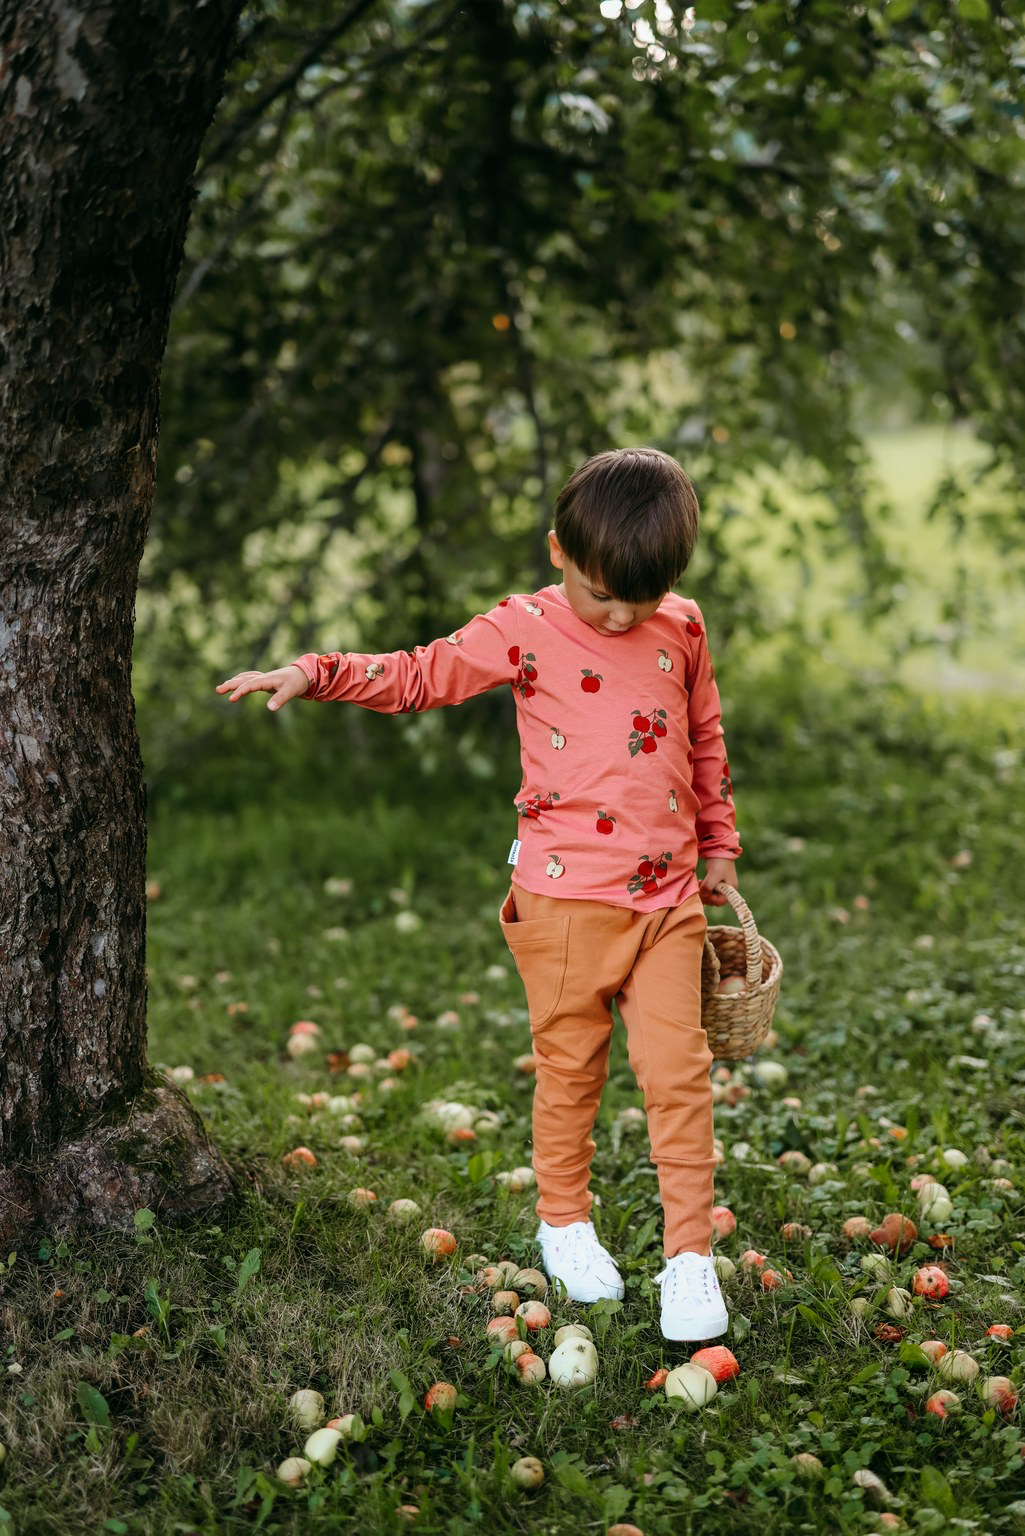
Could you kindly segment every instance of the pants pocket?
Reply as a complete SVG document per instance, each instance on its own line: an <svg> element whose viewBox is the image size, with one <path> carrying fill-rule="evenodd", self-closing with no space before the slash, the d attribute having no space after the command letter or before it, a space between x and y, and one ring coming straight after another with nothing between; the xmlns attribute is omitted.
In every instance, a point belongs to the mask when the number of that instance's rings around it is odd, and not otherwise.
<svg viewBox="0 0 1025 1536"><path fill-rule="evenodd" d="M542 1027L555 1013L562 998L568 965L569 915L520 919L516 911L514 890L512 886L499 912L501 931L516 965L526 992L529 1022L532 1029Z"/></svg>

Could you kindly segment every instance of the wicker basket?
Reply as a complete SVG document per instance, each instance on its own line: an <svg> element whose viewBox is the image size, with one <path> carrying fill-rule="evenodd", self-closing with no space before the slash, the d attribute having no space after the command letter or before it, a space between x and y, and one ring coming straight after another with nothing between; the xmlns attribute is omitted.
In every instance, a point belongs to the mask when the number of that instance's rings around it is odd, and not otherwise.
<svg viewBox="0 0 1025 1536"><path fill-rule="evenodd" d="M754 1052L768 1034L779 992L783 966L778 950L759 934L750 910L737 889L721 881L714 889L725 895L740 920L740 926L708 926L702 965L702 1024L707 1034L715 1059L740 1060ZM721 979L735 974L746 980L745 991L723 996L717 990Z"/></svg>

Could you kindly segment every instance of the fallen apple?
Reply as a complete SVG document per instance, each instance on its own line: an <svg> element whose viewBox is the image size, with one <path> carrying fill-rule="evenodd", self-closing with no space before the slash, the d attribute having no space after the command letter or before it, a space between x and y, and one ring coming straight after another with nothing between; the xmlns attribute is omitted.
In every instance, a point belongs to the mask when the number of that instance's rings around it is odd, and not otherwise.
<svg viewBox="0 0 1025 1536"><path fill-rule="evenodd" d="M520 1355L533 1352L530 1345L527 1341L517 1337L511 1340L503 1346L503 1354L509 1362L516 1360Z"/></svg>
<svg viewBox="0 0 1025 1536"><path fill-rule="evenodd" d="M574 1388L591 1384L597 1376L598 1358L596 1348L590 1340L577 1337L571 1337L566 1339L555 1348L548 1362L549 1375L555 1385L566 1388Z"/></svg>
<svg viewBox="0 0 1025 1536"><path fill-rule="evenodd" d="M913 1314L913 1306L910 1293L903 1287L892 1287L886 1292L885 1303L885 1308L890 1315L902 1320L909 1320Z"/></svg>
<svg viewBox="0 0 1025 1536"><path fill-rule="evenodd" d="M436 1262L442 1257L454 1253L457 1246L457 1241L453 1234L445 1229L431 1227L423 1232L420 1239L421 1244Z"/></svg>
<svg viewBox="0 0 1025 1536"><path fill-rule="evenodd" d="M430 1387L424 1397L424 1407L429 1414L438 1411L442 1413L447 1413L455 1409L457 1394L457 1389L452 1384L445 1382L437 1382Z"/></svg>
<svg viewBox="0 0 1025 1536"><path fill-rule="evenodd" d="M930 1339L921 1342L918 1346L934 1366L947 1352L947 1345L941 1340Z"/></svg>
<svg viewBox="0 0 1025 1536"><path fill-rule="evenodd" d="M486 1335L490 1342L503 1345L519 1338L516 1322L512 1317L493 1317L486 1326Z"/></svg>
<svg viewBox="0 0 1025 1536"><path fill-rule="evenodd" d="M843 1225L842 1230L843 1235L849 1239L868 1237L872 1229L872 1224L865 1216L859 1215L847 1218Z"/></svg>
<svg viewBox="0 0 1025 1536"><path fill-rule="evenodd" d="M1017 1392L1011 1380L1005 1376L988 1376L977 1382L977 1389L982 1400L990 1407L998 1408L1005 1416L1010 1416L1014 1411L1018 1398Z"/></svg>
<svg viewBox="0 0 1025 1536"><path fill-rule="evenodd" d="M400 1198L391 1202L387 1209L387 1214L397 1221L404 1223L421 1214L421 1208L416 1201L406 1198Z"/></svg>
<svg viewBox="0 0 1025 1536"><path fill-rule="evenodd" d="M542 1297L547 1294L549 1287L549 1281L547 1276L539 1270L532 1268L517 1271L512 1283L514 1288L529 1297Z"/></svg>
<svg viewBox="0 0 1025 1536"><path fill-rule="evenodd" d="M718 1205L712 1207L712 1242L731 1235L736 1231L736 1218L728 1206Z"/></svg>
<svg viewBox="0 0 1025 1536"><path fill-rule="evenodd" d="M348 1440L360 1441L364 1439L366 1434L366 1426L359 1412L348 1412L335 1418L331 1419L325 1427L337 1430L343 1439Z"/></svg>
<svg viewBox="0 0 1025 1536"><path fill-rule="evenodd" d="M682 1400L688 1411L695 1411L704 1406L716 1396L718 1388L715 1377L700 1365L688 1362L670 1371L665 1382L666 1397Z"/></svg>
<svg viewBox="0 0 1025 1536"><path fill-rule="evenodd" d="M946 1297L949 1291L949 1280L944 1270L934 1265L927 1265L919 1268L915 1274L912 1287L914 1294L935 1298L941 1298Z"/></svg>
<svg viewBox="0 0 1025 1536"><path fill-rule="evenodd" d="M311 1434L304 1445L304 1456L312 1463L323 1466L328 1466L334 1461L342 1436L338 1430L324 1427Z"/></svg>
<svg viewBox="0 0 1025 1536"><path fill-rule="evenodd" d="M860 1487L878 1504L889 1504L894 1502L892 1494L882 1479L868 1468L862 1468L855 1471L852 1479L856 1486Z"/></svg>
<svg viewBox="0 0 1025 1536"><path fill-rule="evenodd" d="M578 1338L593 1342L593 1337L591 1332L585 1325L577 1323L561 1325L554 1335L554 1344L558 1346L568 1339Z"/></svg>
<svg viewBox="0 0 1025 1536"><path fill-rule="evenodd" d="M737 975L732 975L722 978L717 989L719 995L726 996L733 996L742 994L746 989L746 982L744 977Z"/></svg>
<svg viewBox="0 0 1025 1536"><path fill-rule="evenodd" d="M547 1372L544 1360L532 1351L527 1351L514 1358L513 1365L521 1384L533 1384L544 1380Z"/></svg>
<svg viewBox="0 0 1025 1536"><path fill-rule="evenodd" d="M508 1290L497 1290L493 1292L491 1302L492 1310L495 1315L512 1315L520 1305L520 1298L516 1291Z"/></svg>
<svg viewBox="0 0 1025 1536"><path fill-rule="evenodd" d="M282 1482L292 1487L297 1487L305 1478L311 1470L311 1463L304 1458L292 1456L285 1459L278 1466L276 1476Z"/></svg>
<svg viewBox="0 0 1025 1536"><path fill-rule="evenodd" d="M533 1332L549 1327L552 1321L551 1312L542 1302L535 1300L529 1300L519 1304L515 1310L515 1316L523 1319L528 1331Z"/></svg>
<svg viewBox="0 0 1025 1536"><path fill-rule="evenodd" d="M959 1414L962 1410L963 1405L957 1393L946 1389L941 1389L929 1396L925 1403L925 1411L932 1414L941 1419L945 1419L951 1414Z"/></svg>
<svg viewBox="0 0 1025 1536"><path fill-rule="evenodd" d="M891 1212L885 1216L879 1226L869 1234L872 1241L889 1249L900 1256L913 1244L918 1235L917 1227L910 1219L897 1212Z"/></svg>
<svg viewBox="0 0 1025 1536"><path fill-rule="evenodd" d="M312 1429L320 1426L324 1421L325 1409L323 1395L312 1389L299 1389L290 1397L288 1406L293 1417L301 1427Z"/></svg>
<svg viewBox="0 0 1025 1536"><path fill-rule="evenodd" d="M813 1452L798 1452L793 1454L789 1458L799 1476L808 1481L824 1478L825 1474L825 1467L823 1463Z"/></svg>
<svg viewBox="0 0 1025 1536"><path fill-rule="evenodd" d="M946 1352L936 1363L937 1373L945 1380L974 1381L980 1372L979 1363L965 1351L954 1349Z"/></svg>
<svg viewBox="0 0 1025 1536"><path fill-rule="evenodd" d="M529 1456L521 1458L510 1467L510 1477L521 1489L532 1490L538 1487L543 1483L545 1476L543 1465L536 1457Z"/></svg>
<svg viewBox="0 0 1025 1536"><path fill-rule="evenodd" d="M774 1088L783 1086L788 1080L788 1070L782 1063L770 1060L754 1063L753 1074L763 1086Z"/></svg>
<svg viewBox="0 0 1025 1536"><path fill-rule="evenodd" d="M710 1373L718 1385L739 1375L740 1369L738 1361L731 1351L725 1346L718 1345L706 1347L695 1352L688 1363L700 1366Z"/></svg>
<svg viewBox="0 0 1025 1536"><path fill-rule="evenodd" d="M300 1146L283 1155L282 1160L283 1165L291 1171L305 1166L310 1167L316 1166L317 1159L314 1153L308 1148L304 1146Z"/></svg>
<svg viewBox="0 0 1025 1536"><path fill-rule="evenodd" d="M942 1184L932 1182L923 1186L918 1194L920 1218L931 1223L944 1222L953 1214L953 1203L947 1190Z"/></svg>

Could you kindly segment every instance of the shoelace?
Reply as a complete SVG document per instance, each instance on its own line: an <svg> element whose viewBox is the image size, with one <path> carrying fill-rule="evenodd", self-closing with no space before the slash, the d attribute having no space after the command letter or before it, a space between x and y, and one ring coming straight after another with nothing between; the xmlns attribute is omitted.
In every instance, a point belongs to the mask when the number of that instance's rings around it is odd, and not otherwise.
<svg viewBox="0 0 1025 1536"><path fill-rule="evenodd" d="M559 1234L555 1242L557 1251L576 1261L583 1258L585 1262L610 1264L614 1262L599 1242L596 1233L584 1224L572 1224Z"/></svg>
<svg viewBox="0 0 1025 1536"><path fill-rule="evenodd" d="M656 1281L661 1282L669 1280L670 1288L668 1295L663 1285L663 1300L674 1298L676 1287L685 1268L688 1272L688 1279L691 1280L696 1272L700 1274L703 1297L706 1302L711 1303L713 1299L713 1292L718 1292L718 1283L712 1267L701 1255L687 1253L676 1257L680 1262L668 1261L660 1274L656 1276Z"/></svg>

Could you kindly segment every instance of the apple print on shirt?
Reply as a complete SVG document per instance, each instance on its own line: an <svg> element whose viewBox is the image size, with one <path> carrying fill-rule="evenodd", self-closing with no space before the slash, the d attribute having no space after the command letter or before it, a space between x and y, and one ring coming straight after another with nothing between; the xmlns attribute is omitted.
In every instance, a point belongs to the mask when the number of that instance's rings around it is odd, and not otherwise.
<svg viewBox="0 0 1025 1536"><path fill-rule="evenodd" d="M550 792L543 799L541 795L528 796L522 801L516 802L516 808L521 817L534 820L539 819L542 811L554 808L553 802L560 800L560 795L556 792Z"/></svg>
<svg viewBox="0 0 1025 1536"><path fill-rule="evenodd" d="M511 646L508 652L508 658L511 664L518 666L518 674L512 686L519 689L521 696L525 699L532 697L536 691L532 683L537 677L536 656L532 653L527 653L521 658L519 646Z"/></svg>
<svg viewBox="0 0 1025 1536"><path fill-rule="evenodd" d="M627 887L631 894L636 894L640 891L646 894L652 894L658 890L658 882L666 877L669 863L674 855L666 850L654 859L646 855L639 861L636 873L630 878Z"/></svg>
<svg viewBox="0 0 1025 1536"><path fill-rule="evenodd" d="M546 875L554 879L562 876L565 871L565 867L557 855L550 854L548 863L546 866Z"/></svg>
<svg viewBox="0 0 1025 1536"><path fill-rule="evenodd" d="M603 678L601 674L594 673L589 669L583 669L582 672L581 690L587 693L597 693L600 689Z"/></svg>
<svg viewBox="0 0 1025 1536"><path fill-rule="evenodd" d="M639 751L649 755L657 750L657 739L667 736L666 710L658 709L645 715L636 709L632 713L632 730L628 745L631 757L635 757Z"/></svg>
<svg viewBox="0 0 1025 1536"><path fill-rule="evenodd" d="M600 833L606 835L611 835L616 821L616 817L610 815L606 812L602 810L597 811L596 830Z"/></svg>

